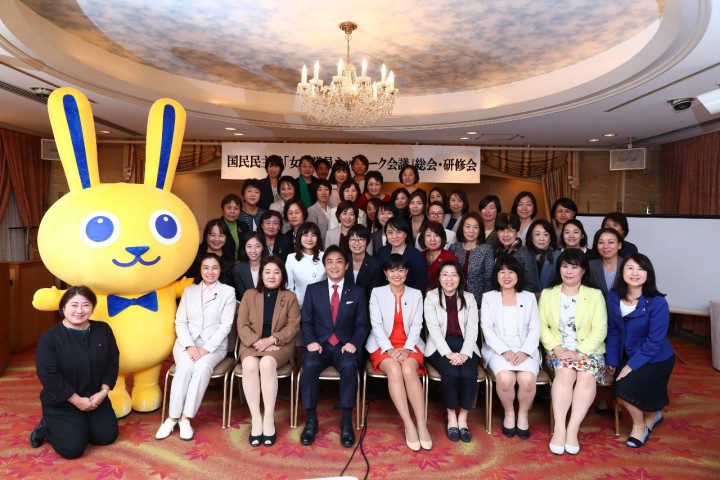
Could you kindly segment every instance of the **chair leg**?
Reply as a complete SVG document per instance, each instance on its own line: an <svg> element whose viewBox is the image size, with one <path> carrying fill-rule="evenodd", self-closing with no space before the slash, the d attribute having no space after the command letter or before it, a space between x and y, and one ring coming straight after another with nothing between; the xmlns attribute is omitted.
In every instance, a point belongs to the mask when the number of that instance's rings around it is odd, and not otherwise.
<svg viewBox="0 0 720 480"><path fill-rule="evenodd" d="M615 403L614 411L615 431L615 435L618 436L620 435L619 414L620 412L620 407L618 402L616 398Z"/></svg>
<svg viewBox="0 0 720 480"><path fill-rule="evenodd" d="M551 396L550 401L550 430L551 436L554 432L554 414L552 398ZM550 386L551 388L551 383Z"/></svg>
<svg viewBox="0 0 720 480"><path fill-rule="evenodd" d="M231 420L232 402L234 385L235 375L231 373L230 378L230 384L229 399L227 412L226 423L226 427L229 428L230 426Z"/></svg>
<svg viewBox="0 0 720 480"><path fill-rule="evenodd" d="M362 393L362 397L361 401L362 405L361 422L361 427L365 427L366 409L366 397L367 377L367 373L368 372L364 371L363 376Z"/></svg>
<svg viewBox="0 0 720 480"><path fill-rule="evenodd" d="M361 416L360 395L360 374L358 370L357 375L358 388L356 391L356 429L359 430L362 428L361 423L361 419L360 414Z"/></svg>
<svg viewBox="0 0 720 480"><path fill-rule="evenodd" d="M301 367L295 379L295 398L293 416L293 424L295 428L297 427L298 419L299 402L300 380L302 373L302 367Z"/></svg>
<svg viewBox="0 0 720 480"><path fill-rule="evenodd" d="M295 419L295 412L297 407L295 401L295 373L294 368L291 372L290 379L290 427L292 428L296 428Z"/></svg>
<svg viewBox="0 0 720 480"><path fill-rule="evenodd" d="M167 400L168 390L168 381L170 374L170 367L166 373L163 394L162 412L161 415L161 424L164 423L165 419L166 404Z"/></svg>
<svg viewBox="0 0 720 480"><path fill-rule="evenodd" d="M491 379L486 380L487 385L486 390L488 393L488 397L486 401L487 405L486 412L486 430L488 434L492 434L492 415L493 397L493 393L494 385Z"/></svg>
<svg viewBox="0 0 720 480"><path fill-rule="evenodd" d="M223 379L223 395L222 418L222 429L226 428L227 401L228 391L227 393L228 383L228 375L231 373L227 371Z"/></svg>

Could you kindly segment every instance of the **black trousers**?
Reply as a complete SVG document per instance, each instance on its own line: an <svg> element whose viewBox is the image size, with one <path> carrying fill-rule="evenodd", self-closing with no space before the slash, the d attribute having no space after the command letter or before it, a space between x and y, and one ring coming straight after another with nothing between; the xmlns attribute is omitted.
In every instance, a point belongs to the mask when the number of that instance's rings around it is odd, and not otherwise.
<svg viewBox="0 0 720 480"><path fill-rule="evenodd" d="M90 412L83 412L68 402L56 405L42 404L42 411L46 424L48 441L59 455L68 459L78 458L83 454L88 443L99 445L107 445L113 443L118 435L118 422L109 399L105 399L96 409Z"/></svg>
<svg viewBox="0 0 720 480"><path fill-rule="evenodd" d="M319 374L326 368L331 365L335 367L340 374L340 405L344 408L355 408L358 385L357 376L360 354L359 348L355 353L341 353L342 344L331 346L326 342L322 347L322 353L305 351L303 357L302 374L300 380L300 388L302 396L302 403L304 408L317 408L320 386Z"/></svg>
<svg viewBox="0 0 720 480"><path fill-rule="evenodd" d="M463 365L457 366L451 365L448 359L436 351L427 360L436 368L442 377L441 386L446 408L451 409L455 409L459 406L466 410L471 410L476 396L477 388L477 380L479 357L474 353ZM452 352L459 352L463 343L463 337L446 337L446 340Z"/></svg>

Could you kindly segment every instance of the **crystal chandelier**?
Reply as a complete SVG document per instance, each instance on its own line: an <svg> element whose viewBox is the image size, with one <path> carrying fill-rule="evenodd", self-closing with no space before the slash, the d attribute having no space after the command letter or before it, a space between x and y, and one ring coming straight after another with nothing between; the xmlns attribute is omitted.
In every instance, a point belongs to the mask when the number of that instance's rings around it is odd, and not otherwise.
<svg viewBox="0 0 720 480"><path fill-rule="evenodd" d="M312 119L324 125L347 126L369 126L377 123L391 115L395 98L398 91L394 84L394 75L391 70L388 74L385 64L381 65L381 82L374 82L367 75L367 61L363 58L361 74L358 78L354 65L350 63L350 42L352 32L357 29L357 24L348 21L340 24L340 29L344 31L347 44L347 54L345 63L341 58L338 64L337 75L332 77L331 85L324 85L319 76L319 61L315 62L313 79L307 80L307 68L304 64L302 70L301 81L298 85L296 93L301 108Z"/></svg>

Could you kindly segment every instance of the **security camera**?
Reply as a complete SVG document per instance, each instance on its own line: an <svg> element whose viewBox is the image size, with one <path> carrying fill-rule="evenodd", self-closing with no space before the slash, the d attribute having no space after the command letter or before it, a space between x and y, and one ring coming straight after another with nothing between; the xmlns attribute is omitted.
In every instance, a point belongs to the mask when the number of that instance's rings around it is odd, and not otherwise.
<svg viewBox="0 0 720 480"><path fill-rule="evenodd" d="M669 100L668 103L672 106L675 111L681 111L690 108L694 99L695 98L688 97L684 98L680 98Z"/></svg>

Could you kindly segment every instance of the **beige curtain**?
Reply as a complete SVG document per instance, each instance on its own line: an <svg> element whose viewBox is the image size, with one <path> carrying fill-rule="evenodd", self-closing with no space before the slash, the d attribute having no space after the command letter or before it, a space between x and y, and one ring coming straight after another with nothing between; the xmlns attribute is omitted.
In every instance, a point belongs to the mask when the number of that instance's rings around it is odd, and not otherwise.
<svg viewBox="0 0 720 480"><path fill-rule="evenodd" d="M188 171L213 161L221 156L221 145L182 145L180 155L176 172ZM144 175L144 168L146 156L146 145L141 145L131 144L127 150L127 155L124 164L124 170L126 173L126 181L133 183L142 183Z"/></svg>
<svg viewBox="0 0 720 480"><path fill-rule="evenodd" d="M488 165L502 172L518 177L541 177L545 202L548 209L557 198L566 197L576 200L576 190L579 186L579 173L578 156L576 152L546 150L542 151L524 150L482 150L483 162ZM549 211L545 211L545 217L550 218Z"/></svg>

